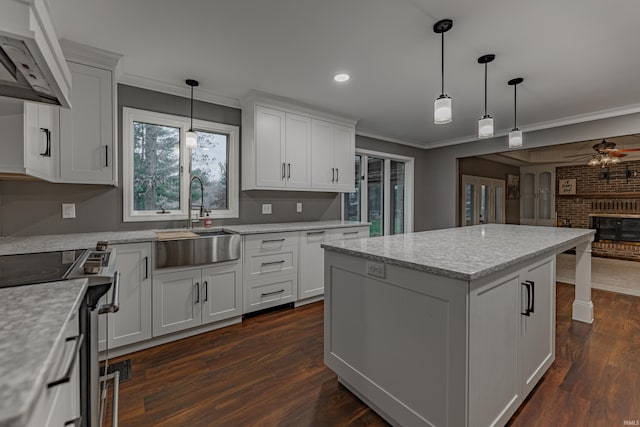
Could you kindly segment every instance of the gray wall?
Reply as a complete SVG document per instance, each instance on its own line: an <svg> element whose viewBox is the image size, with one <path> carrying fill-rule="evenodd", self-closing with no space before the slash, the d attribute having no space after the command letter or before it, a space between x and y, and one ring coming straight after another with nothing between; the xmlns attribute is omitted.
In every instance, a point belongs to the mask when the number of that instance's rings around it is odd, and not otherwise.
<svg viewBox="0 0 640 427"><path fill-rule="evenodd" d="M14 236L84 232L184 227L185 221L134 222L124 223L122 219L122 189L107 186L58 184L36 181L0 181L0 236ZM335 193L313 192L265 191L246 191L239 194L240 219L215 220L213 225L340 219L340 197ZM122 165L122 107L124 106L189 117L189 99L124 85L118 85L118 124L119 165ZM194 118L241 126L241 110L233 108L197 101L194 106ZM76 219L61 219L61 203L76 203ZM273 215L261 215L261 203L273 203ZM303 202L303 213L295 213L296 202ZM122 167L119 171L119 181L122 186Z"/></svg>
<svg viewBox="0 0 640 427"><path fill-rule="evenodd" d="M425 220L425 228L430 229L436 229L456 226L458 173L457 168L457 159L477 155L502 152L507 151L507 136L430 150L426 154L426 173L425 182L436 183L438 185L424 185L423 190L426 198L429 202L428 209L424 210ZM524 149L559 144L640 133L640 112L623 116L597 120L538 131L524 132Z"/></svg>
<svg viewBox="0 0 640 427"><path fill-rule="evenodd" d="M459 181L458 191L463 192L461 180L462 175L469 175L490 178L505 180L505 191L506 185L507 174L520 175L519 167L504 164L488 160L475 157L459 159L458 164L458 183ZM505 220L507 224L519 224L520 217L519 213L520 209L520 199L505 199ZM460 207L458 205L457 218L460 218Z"/></svg>
<svg viewBox="0 0 640 427"><path fill-rule="evenodd" d="M427 229L427 223L424 214L428 208L429 204L422 189L426 180L426 152L422 149L379 140L363 136L356 135L356 147L362 149L390 153L412 157L414 158L414 231L422 231Z"/></svg>

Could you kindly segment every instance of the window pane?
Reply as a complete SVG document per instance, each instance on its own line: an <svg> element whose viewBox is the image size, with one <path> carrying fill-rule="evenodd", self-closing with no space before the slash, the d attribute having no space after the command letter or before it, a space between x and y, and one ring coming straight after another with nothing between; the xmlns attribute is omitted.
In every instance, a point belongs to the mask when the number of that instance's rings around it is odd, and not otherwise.
<svg viewBox="0 0 640 427"><path fill-rule="evenodd" d="M496 186L495 189L495 214L494 212L495 223L503 223L505 222L502 215L503 210L504 192L502 186Z"/></svg>
<svg viewBox="0 0 640 427"><path fill-rule="evenodd" d="M369 156L367 165L368 171L367 177L368 205L368 221L371 222L370 231L370 237L379 236L384 234L384 160L370 157Z"/></svg>
<svg viewBox="0 0 640 427"><path fill-rule="evenodd" d="M156 211L160 209L173 210L180 210L180 128L156 125L134 121L134 180L133 184L134 190L134 211Z"/></svg>
<svg viewBox="0 0 640 427"><path fill-rule="evenodd" d="M202 131L198 131L198 139L197 148L192 150L192 175L200 177L204 184L204 205L206 209L216 210L217 209L228 209L228 190L227 186L228 180L228 135ZM193 203L198 206L200 205L201 195L200 186L194 183L192 191Z"/></svg>
<svg viewBox="0 0 640 427"><path fill-rule="evenodd" d="M352 193L344 193L344 220L361 221L361 206L360 202L361 188L361 155L355 155L355 191Z"/></svg>
<svg viewBox="0 0 640 427"><path fill-rule="evenodd" d="M404 210L405 196L405 190L404 186L405 180L405 163L391 160L390 163L391 207L391 234L397 234L404 233L404 218L405 214Z"/></svg>
<svg viewBox="0 0 640 427"><path fill-rule="evenodd" d="M471 183L467 183L465 187L465 225L467 226L474 225L475 209L475 185Z"/></svg>
<svg viewBox="0 0 640 427"><path fill-rule="evenodd" d="M480 215L479 222L481 224L490 223L489 207L490 203L490 186L483 184L480 185L481 197Z"/></svg>

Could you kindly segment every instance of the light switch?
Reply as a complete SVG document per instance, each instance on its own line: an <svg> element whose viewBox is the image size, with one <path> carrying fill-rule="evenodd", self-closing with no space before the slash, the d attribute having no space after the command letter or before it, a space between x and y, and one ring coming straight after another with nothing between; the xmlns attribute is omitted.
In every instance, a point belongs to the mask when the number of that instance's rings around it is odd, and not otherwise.
<svg viewBox="0 0 640 427"><path fill-rule="evenodd" d="M301 211L302 213L303 209L302 203L296 203L296 212L300 213Z"/></svg>
<svg viewBox="0 0 640 427"><path fill-rule="evenodd" d="M65 219L71 219L76 218L75 208L75 204L73 203L63 203L62 206L62 218Z"/></svg>
<svg viewBox="0 0 640 427"><path fill-rule="evenodd" d="M367 261L367 272L369 275L378 277L383 278L385 277L385 264L383 263L375 262L371 261Z"/></svg>
<svg viewBox="0 0 640 427"><path fill-rule="evenodd" d="M262 214L272 214L272 204L262 204Z"/></svg>

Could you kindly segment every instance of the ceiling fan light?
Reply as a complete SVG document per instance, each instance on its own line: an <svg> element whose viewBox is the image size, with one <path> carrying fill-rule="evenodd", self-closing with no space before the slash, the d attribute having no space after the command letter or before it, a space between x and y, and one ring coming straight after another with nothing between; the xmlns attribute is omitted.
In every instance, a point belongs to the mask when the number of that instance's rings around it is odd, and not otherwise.
<svg viewBox="0 0 640 427"><path fill-rule="evenodd" d="M522 131L516 128L509 132L508 141L509 148L519 148L523 146L523 140Z"/></svg>
<svg viewBox="0 0 640 427"><path fill-rule="evenodd" d="M602 157L601 162L604 165L611 163L611 158L608 156L606 155Z"/></svg>
<svg viewBox="0 0 640 427"><path fill-rule="evenodd" d="M601 163L600 162L597 157L594 156L588 163L589 166L597 166Z"/></svg>
<svg viewBox="0 0 640 427"><path fill-rule="evenodd" d="M610 157L610 163L613 164L617 164L621 162L620 158L616 157L612 157L611 159Z"/></svg>
<svg viewBox="0 0 640 427"><path fill-rule="evenodd" d="M190 130L186 132L185 140L186 146L189 149L193 149L197 148L197 142L198 136L197 132L193 131L194 130Z"/></svg>
<svg viewBox="0 0 640 427"><path fill-rule="evenodd" d="M479 138L488 138L494 136L494 121L492 117L488 115L481 117L478 123L478 134Z"/></svg>
<svg viewBox="0 0 640 427"><path fill-rule="evenodd" d="M452 99L448 95L442 94L435 100L434 105L434 124L446 124L452 122Z"/></svg>

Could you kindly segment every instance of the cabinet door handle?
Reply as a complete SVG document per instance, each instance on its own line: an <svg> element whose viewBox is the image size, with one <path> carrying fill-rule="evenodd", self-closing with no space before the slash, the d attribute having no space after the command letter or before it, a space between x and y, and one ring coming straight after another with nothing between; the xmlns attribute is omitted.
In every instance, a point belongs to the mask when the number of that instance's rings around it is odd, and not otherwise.
<svg viewBox="0 0 640 427"><path fill-rule="evenodd" d="M286 176L285 169L285 163L282 163L282 175L281 179L284 180Z"/></svg>
<svg viewBox="0 0 640 427"><path fill-rule="evenodd" d="M105 167L109 167L109 146L107 145L105 145Z"/></svg>
<svg viewBox="0 0 640 427"><path fill-rule="evenodd" d="M144 257L145 263L145 280L149 278L148 263L148 256L146 256Z"/></svg>
<svg viewBox="0 0 640 427"><path fill-rule="evenodd" d="M285 263L285 260L280 260L278 261L268 262L264 262L260 265L265 266L272 265L281 264Z"/></svg>
<svg viewBox="0 0 640 427"><path fill-rule="evenodd" d="M281 289L281 290L270 292L265 293L261 293L261 297L263 297L277 294L285 292L284 291L284 289Z"/></svg>
<svg viewBox="0 0 640 427"><path fill-rule="evenodd" d="M80 426L82 423L82 416L78 416L80 417L75 418L64 423L64 426L72 426L70 425L76 426Z"/></svg>
<svg viewBox="0 0 640 427"><path fill-rule="evenodd" d="M526 283L530 284L531 286L531 297L530 304L529 313L534 313L535 307L535 283L536 282L527 280Z"/></svg>
<svg viewBox="0 0 640 427"><path fill-rule="evenodd" d="M291 165L289 162L287 165L287 178L290 179L291 175Z"/></svg>
<svg viewBox="0 0 640 427"><path fill-rule="evenodd" d="M51 388L56 386L62 384L66 383L70 381L75 362L79 353L79 350L84 340L84 333L74 337L70 337L66 339L66 342L72 341L76 341L74 346L73 355L65 372L64 376L58 379L47 384L47 388Z"/></svg>
<svg viewBox="0 0 640 427"><path fill-rule="evenodd" d="M335 182L335 168L331 168L332 172L332 178L331 182Z"/></svg>
<svg viewBox="0 0 640 427"><path fill-rule="evenodd" d="M269 243L282 242L286 240L283 238L279 239L274 239L262 240L262 243Z"/></svg>
<svg viewBox="0 0 640 427"><path fill-rule="evenodd" d="M336 168L336 182L340 181L339 180L339 170L340 169Z"/></svg>
<svg viewBox="0 0 640 427"><path fill-rule="evenodd" d="M525 311L520 313L526 316L530 316L530 307L529 309L531 302L531 287L530 283L526 282L522 282L521 285L525 286L527 289L527 307Z"/></svg>
<svg viewBox="0 0 640 427"><path fill-rule="evenodd" d="M207 302L208 300L208 282L206 281L203 282L204 297L203 302Z"/></svg>
<svg viewBox="0 0 640 427"><path fill-rule="evenodd" d="M46 138L46 147L44 152L39 154L42 156L45 157L51 157L51 132L49 129L45 128L40 128L40 131L44 133Z"/></svg>
<svg viewBox="0 0 640 427"><path fill-rule="evenodd" d="M200 283L198 282L195 283L196 295L196 300L195 302L196 304L200 302Z"/></svg>

